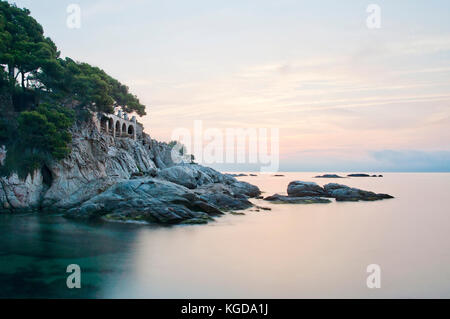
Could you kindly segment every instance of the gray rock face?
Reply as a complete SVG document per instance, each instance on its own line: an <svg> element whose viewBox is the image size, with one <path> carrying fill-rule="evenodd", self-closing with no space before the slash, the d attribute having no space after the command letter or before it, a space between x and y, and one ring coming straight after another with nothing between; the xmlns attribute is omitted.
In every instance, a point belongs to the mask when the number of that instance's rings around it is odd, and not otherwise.
<svg viewBox="0 0 450 319"><path fill-rule="evenodd" d="M230 184L236 182L236 180L230 176L222 174L210 168L205 167L195 164L179 164L181 165L174 166L160 170L156 175L161 178L186 187L192 189L196 188L202 185L216 183L221 183Z"/></svg>
<svg viewBox="0 0 450 319"><path fill-rule="evenodd" d="M97 195L85 202L79 207L69 210L67 214L70 217L93 218L107 216L107 219L124 220L138 220L169 224L178 223L184 220L195 218L208 219L209 215L216 215L221 214L219 209L207 203L188 189L179 185L165 181L152 178L144 178L146 179L128 180L117 183L101 194Z"/></svg>
<svg viewBox="0 0 450 319"><path fill-rule="evenodd" d="M0 178L0 211L14 212L20 210L54 210L65 212L68 217L93 218L99 217L110 220L135 220L170 224L177 223L205 223L213 216L222 214L221 210L244 209L253 206L248 199L261 194L257 187L244 182L237 181L234 177L221 174L213 169L194 164L175 164L171 158L171 149L168 144L155 141L145 134L141 140L125 138L117 138L99 133L94 124L88 123L80 127L73 127L72 132L73 138L71 154L64 160L47 164L44 169L48 177L45 183L42 171L37 171L22 181L14 174L8 178Z"/></svg>
<svg viewBox="0 0 450 319"><path fill-rule="evenodd" d="M338 201L373 201L377 200L393 198L393 196L386 194L377 194L373 192L363 190L355 188L352 188L348 186L334 183L324 185L324 189L329 197L335 198Z"/></svg>
<svg viewBox="0 0 450 319"><path fill-rule="evenodd" d="M287 192L289 196L293 197L318 196L322 196L326 195L324 189L317 184L313 182L292 181L288 186Z"/></svg>
<svg viewBox="0 0 450 319"><path fill-rule="evenodd" d="M9 178L3 177L0 178L0 211L29 211L39 207L41 197L48 188L43 182L43 178L40 171L35 171L33 175L29 174L24 180L20 179L16 173L12 174Z"/></svg>
<svg viewBox="0 0 450 319"><path fill-rule="evenodd" d="M248 200L247 196L243 194L234 194L231 186L220 184L209 184L195 190L189 189L183 186L158 178L148 178L126 180L116 183L104 192L88 200L79 206L68 211L67 216L82 218L94 218L103 217L110 220L134 220L169 224L180 223L194 218L191 222L200 223L206 222L212 216L222 215L222 210L243 209L253 206Z"/></svg>
<svg viewBox="0 0 450 319"><path fill-rule="evenodd" d="M315 183L311 182L294 181L290 183L287 190L289 196L285 196L277 194L264 198L264 200L280 203L316 203L331 202L325 198L334 198L338 201L372 201L393 198L393 196L386 194L380 194L355 188L348 187L348 186L335 183L326 184L323 188Z"/></svg>
<svg viewBox="0 0 450 319"><path fill-rule="evenodd" d="M329 199L318 197L304 196L306 197L293 197L276 194L265 198L263 199L274 203L287 204L303 204L322 203L328 203L332 202Z"/></svg>

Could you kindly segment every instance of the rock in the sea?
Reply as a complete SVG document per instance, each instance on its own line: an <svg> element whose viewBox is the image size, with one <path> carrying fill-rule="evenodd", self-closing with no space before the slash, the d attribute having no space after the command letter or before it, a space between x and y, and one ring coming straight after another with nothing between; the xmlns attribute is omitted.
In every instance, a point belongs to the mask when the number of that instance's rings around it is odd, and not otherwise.
<svg viewBox="0 0 450 319"><path fill-rule="evenodd" d="M332 202L329 199L313 196L298 197L286 196L277 194L270 196L263 199L274 203L287 204L304 204L323 203L328 203Z"/></svg>
<svg viewBox="0 0 450 319"><path fill-rule="evenodd" d="M329 197L335 198L338 201L373 201L377 200L393 198L393 196L386 194L379 194L372 192L350 187L349 186L333 183L324 185L324 189Z"/></svg>
<svg viewBox="0 0 450 319"><path fill-rule="evenodd" d="M66 217L79 218L100 218L112 221L129 222L153 222L166 224L187 223L203 223L211 220L211 216L219 216L223 211L244 209L254 206L248 199L262 194L258 187L200 165L187 163L175 164L171 158L171 148L169 144L157 142L144 133L140 139L118 138L101 133L93 122L86 122L72 127L72 138L71 152L64 160L51 162L24 179L20 179L16 174L6 177L0 177L0 212L13 212L26 210L38 211L42 210L64 212Z"/></svg>
<svg viewBox="0 0 450 319"><path fill-rule="evenodd" d="M315 176L315 178L345 178L336 174L325 174L323 175Z"/></svg>
<svg viewBox="0 0 450 319"><path fill-rule="evenodd" d="M377 175L373 175L365 174L357 173L359 174L349 174L346 176L351 177L377 177ZM382 177L381 175L380 177Z"/></svg>
<svg viewBox="0 0 450 319"><path fill-rule="evenodd" d="M287 191L289 196L285 196L277 194L264 198L264 200L281 203L299 203L330 202L324 198L334 198L338 201L372 201L384 199L393 198L393 196L386 194L379 194L372 192L350 187L348 186L334 183L330 183L322 187L313 182L294 181L289 184Z"/></svg>
<svg viewBox="0 0 450 319"><path fill-rule="evenodd" d="M318 185L318 184L313 182L293 181L288 186L287 192L290 197L303 197L307 196L318 197L326 195L326 194L323 188Z"/></svg>
<svg viewBox="0 0 450 319"><path fill-rule="evenodd" d="M226 174L226 175L234 177L245 177L249 175L241 173L239 174L234 174L228 173L230 174Z"/></svg>

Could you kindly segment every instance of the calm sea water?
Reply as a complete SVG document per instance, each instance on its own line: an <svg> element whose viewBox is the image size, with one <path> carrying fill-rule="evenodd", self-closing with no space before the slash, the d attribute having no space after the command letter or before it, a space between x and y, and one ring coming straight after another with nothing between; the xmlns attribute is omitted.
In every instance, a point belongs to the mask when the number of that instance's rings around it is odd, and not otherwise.
<svg viewBox="0 0 450 319"><path fill-rule="evenodd" d="M272 211L249 211L243 216L227 215L208 225L163 227L140 225L101 223L91 224L69 221L59 216L45 215L0 216L0 297L155 298L383 298L450 297L450 174L406 173L386 173L383 178L357 178L336 180L312 179L317 173L285 173L284 177L263 176L239 178L259 186L266 194L285 193L287 185L292 180L315 181L321 184L337 182L364 189L392 194L396 199L373 202L341 203L302 205L280 205L254 200L257 205L272 207ZM82 288L70 290L66 286L66 267L70 264L80 264ZM381 289L368 289L366 284L368 264L378 264L381 268Z"/></svg>

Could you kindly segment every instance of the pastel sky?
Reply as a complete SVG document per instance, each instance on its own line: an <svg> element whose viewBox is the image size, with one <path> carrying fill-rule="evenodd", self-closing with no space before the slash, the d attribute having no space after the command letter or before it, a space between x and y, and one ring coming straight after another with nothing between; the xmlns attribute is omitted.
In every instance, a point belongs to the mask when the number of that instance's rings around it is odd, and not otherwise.
<svg viewBox="0 0 450 319"><path fill-rule="evenodd" d="M276 127L280 129L280 170L321 171L450 171L450 1L442 0L415 1L411 0L382 1L280 0L175 1L115 0L20 0L15 2L19 7L28 7L65 56L96 65L129 86L147 107L149 115L141 119L152 138L169 141L173 130L180 127L192 128L194 120L203 120L203 127L220 128ZM81 29L66 28L66 7L72 3L78 3L82 11ZM381 29L368 29L366 7L373 2L381 7Z"/></svg>

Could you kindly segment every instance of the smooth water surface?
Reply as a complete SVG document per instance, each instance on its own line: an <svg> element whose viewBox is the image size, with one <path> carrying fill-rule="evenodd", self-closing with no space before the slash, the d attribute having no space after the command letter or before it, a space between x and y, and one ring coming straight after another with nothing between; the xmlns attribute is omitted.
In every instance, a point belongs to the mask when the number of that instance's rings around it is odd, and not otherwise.
<svg viewBox="0 0 450 319"><path fill-rule="evenodd" d="M287 185L292 180L314 181L320 184L336 182L369 190L391 194L397 198L375 202L360 202L300 205L274 204L254 199L257 205L273 208L271 211L247 211L245 216L226 215L207 225L163 227L110 223L81 223L50 215L0 215L0 297L7 298L21 297L147 298L383 298L450 297L450 173L388 173L379 178L314 179L315 173L284 173L284 178L265 175L238 178L259 186L266 196L275 193L285 193ZM69 264L78 264L81 268L81 289L68 289L66 285L66 269ZM368 289L366 284L368 264L378 264L381 268L381 289Z"/></svg>

